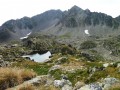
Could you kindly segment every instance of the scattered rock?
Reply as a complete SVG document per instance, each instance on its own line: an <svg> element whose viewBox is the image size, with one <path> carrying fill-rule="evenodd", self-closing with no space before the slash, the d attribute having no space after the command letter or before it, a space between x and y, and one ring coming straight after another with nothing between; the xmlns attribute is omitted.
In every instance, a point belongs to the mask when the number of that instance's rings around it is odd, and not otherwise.
<svg viewBox="0 0 120 90"><path fill-rule="evenodd" d="M68 58L66 57L60 57L56 62L56 64L61 64L66 62Z"/></svg>
<svg viewBox="0 0 120 90"><path fill-rule="evenodd" d="M0 60L0 67L5 67L10 65L10 63L6 61L2 60Z"/></svg>
<svg viewBox="0 0 120 90"><path fill-rule="evenodd" d="M62 86L62 90L73 90L72 87L73 86L66 85L65 84L63 88Z"/></svg>
<svg viewBox="0 0 120 90"><path fill-rule="evenodd" d="M115 79L117 78L110 77L109 78L105 78L103 82L103 83L108 84L113 84L119 81L120 80Z"/></svg>
<svg viewBox="0 0 120 90"><path fill-rule="evenodd" d="M57 87L63 87L64 85L64 81L62 80L55 80L54 82L54 86Z"/></svg>
<svg viewBox="0 0 120 90"><path fill-rule="evenodd" d="M107 78L105 78L102 83L103 88L105 89L110 88L110 86L114 84L119 82L119 80L115 78L111 77Z"/></svg>
<svg viewBox="0 0 120 90"><path fill-rule="evenodd" d="M59 87L63 89L61 90L72 90L72 83L68 80L63 79L59 80L54 80L54 85L55 87Z"/></svg>
<svg viewBox="0 0 120 90"><path fill-rule="evenodd" d="M49 72L53 70L60 69L62 67L59 65L55 65L51 67L49 71Z"/></svg>
<svg viewBox="0 0 120 90"><path fill-rule="evenodd" d="M41 75L43 76L38 76L30 80L26 81L23 83L19 85L12 88L6 89L9 90L19 90L19 88L26 86L30 84L31 85L35 85L36 86L41 84L45 84L47 80L48 76L49 75Z"/></svg>
<svg viewBox="0 0 120 90"><path fill-rule="evenodd" d="M18 45L19 44L15 44L11 45L11 47L17 47Z"/></svg>
<svg viewBox="0 0 120 90"><path fill-rule="evenodd" d="M117 67L120 67L120 63L119 64L118 62Z"/></svg>
<svg viewBox="0 0 120 90"><path fill-rule="evenodd" d="M99 86L99 84L88 84L90 85L86 85L82 87L79 89L76 90L102 90L102 87Z"/></svg>
<svg viewBox="0 0 120 90"><path fill-rule="evenodd" d="M109 66L109 63L105 63L104 65L103 63L103 67L105 67L105 68Z"/></svg>
<svg viewBox="0 0 120 90"><path fill-rule="evenodd" d="M4 58L2 57L4 56L0 55L0 59Z"/></svg>
<svg viewBox="0 0 120 90"><path fill-rule="evenodd" d="M78 81L75 85L73 89L74 90L80 89L81 87L85 85L85 83L83 82Z"/></svg>

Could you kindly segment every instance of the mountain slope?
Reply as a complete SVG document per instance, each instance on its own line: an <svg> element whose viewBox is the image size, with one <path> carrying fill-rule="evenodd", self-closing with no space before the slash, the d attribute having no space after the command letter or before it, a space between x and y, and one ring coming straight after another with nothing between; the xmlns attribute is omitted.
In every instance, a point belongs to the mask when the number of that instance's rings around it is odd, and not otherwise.
<svg viewBox="0 0 120 90"><path fill-rule="evenodd" d="M21 39L19 38L25 36L30 32L36 32L42 30L51 26L52 25L57 23L62 16L62 12L59 10L50 10L48 11L47 11L39 15L37 15L31 18L27 17L24 17L20 19L14 20L10 20L4 23L0 28L0 35L3 35L1 36L0 37L0 41L5 41L5 42L10 40L19 39Z"/></svg>
<svg viewBox="0 0 120 90"><path fill-rule="evenodd" d="M56 34L61 34L59 35L69 33L70 30L70 34L74 35L72 36L81 36L81 37L85 36L84 30L86 30L86 29L90 31L88 32L92 35L96 35L100 36L102 35L104 36L106 34L112 33L113 30L117 30L119 29L119 25L120 25L118 20L113 18L110 16L103 13L91 12L89 11L91 10L86 9L88 10L83 10L80 8L76 6L73 6L71 9L65 12L64 11L63 17L59 23L61 23L57 26L60 28L53 27L50 29L49 29L51 32L51 34L55 34L53 33L56 32ZM81 32L83 36L80 35ZM67 33L66 31L67 29ZM75 31L75 35L74 34ZM79 33L76 33L77 32Z"/></svg>
<svg viewBox="0 0 120 90"><path fill-rule="evenodd" d="M20 19L16 20L10 20L4 23L0 28L0 41L7 41L16 39L19 40L21 36L22 37L26 35L30 32L34 33L35 32L39 32L45 34L51 34L59 37L80 38L81 40L89 38L87 37L89 36L93 36L104 37L115 34L115 35L119 33L117 32L120 32L119 26L120 28L120 21L119 17L113 18L110 16L103 13L93 12L92 12L89 10L88 9L84 10L76 6L73 6L72 8L67 11L61 12L63 11L57 10L50 10L38 15L34 16L30 18L28 17L24 17ZM85 30L88 30L89 34L89 35L85 33Z"/></svg>

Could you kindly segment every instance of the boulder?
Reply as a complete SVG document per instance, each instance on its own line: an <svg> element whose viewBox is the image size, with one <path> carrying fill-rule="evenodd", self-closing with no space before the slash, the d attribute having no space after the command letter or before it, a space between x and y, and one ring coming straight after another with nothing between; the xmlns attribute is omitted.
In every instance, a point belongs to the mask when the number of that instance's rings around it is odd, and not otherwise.
<svg viewBox="0 0 120 90"><path fill-rule="evenodd" d="M68 77L65 75L63 74L61 75L62 79L68 80Z"/></svg>
<svg viewBox="0 0 120 90"><path fill-rule="evenodd" d="M119 80L115 78L111 77L107 77L109 78L105 78L102 83L103 88L106 89L110 88L111 86L112 85L119 82Z"/></svg>
<svg viewBox="0 0 120 90"><path fill-rule="evenodd" d="M73 90L72 87L73 86L65 85L62 87L62 90Z"/></svg>
<svg viewBox="0 0 120 90"><path fill-rule="evenodd" d="M102 90L102 87L99 86L99 84L88 84L90 85L86 85L82 87L79 89L76 90Z"/></svg>
<svg viewBox="0 0 120 90"><path fill-rule="evenodd" d="M61 90L72 90L72 83L68 80L63 79L59 80L54 80L54 85L55 87L59 87L63 89Z"/></svg>
<svg viewBox="0 0 120 90"><path fill-rule="evenodd" d="M120 63L119 64L118 62L117 67L120 67Z"/></svg>
<svg viewBox="0 0 120 90"><path fill-rule="evenodd" d="M83 82L78 81L75 85L73 89L74 90L80 89L81 87L85 85L85 83Z"/></svg>
<svg viewBox="0 0 120 90"><path fill-rule="evenodd" d="M57 87L63 87L64 85L64 81L62 80L55 80L54 82L54 86Z"/></svg>
<svg viewBox="0 0 120 90"><path fill-rule="evenodd" d="M104 65L103 63L103 67L105 67L105 68L109 66L109 63L105 63Z"/></svg>
<svg viewBox="0 0 120 90"><path fill-rule="evenodd" d="M104 84L113 84L119 81L120 80L115 79L117 78L110 77L109 78L105 78L103 81Z"/></svg>
<svg viewBox="0 0 120 90"><path fill-rule="evenodd" d="M0 60L0 67L5 67L10 65L10 63L6 61L2 60Z"/></svg>
<svg viewBox="0 0 120 90"><path fill-rule="evenodd" d="M4 56L0 55L0 59L4 58L2 57Z"/></svg>

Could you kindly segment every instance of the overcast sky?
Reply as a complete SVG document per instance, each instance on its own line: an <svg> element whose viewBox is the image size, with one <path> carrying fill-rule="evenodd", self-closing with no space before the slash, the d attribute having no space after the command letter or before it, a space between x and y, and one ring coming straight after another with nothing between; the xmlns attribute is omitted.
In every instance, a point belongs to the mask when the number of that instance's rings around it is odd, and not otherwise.
<svg viewBox="0 0 120 90"><path fill-rule="evenodd" d="M76 5L82 8L83 9L87 9L87 8L91 10L93 13L93 11L102 12L112 16L115 17L119 15L120 15L120 0L0 0L0 25L2 24L6 21L12 19L16 19L21 18L25 16L26 16L30 17L35 15L38 14L39 14L47 10L54 9L61 9L63 11L68 9L75 5Z"/></svg>

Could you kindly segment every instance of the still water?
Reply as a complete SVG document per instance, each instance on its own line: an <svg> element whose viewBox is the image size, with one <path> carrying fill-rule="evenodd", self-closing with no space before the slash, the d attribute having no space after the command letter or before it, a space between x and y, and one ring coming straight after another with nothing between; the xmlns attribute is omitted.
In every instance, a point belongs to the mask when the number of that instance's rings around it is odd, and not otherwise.
<svg viewBox="0 0 120 90"><path fill-rule="evenodd" d="M31 59L29 60L34 60L36 62L44 62L49 59L49 58L51 55L50 51L47 51L49 52L42 54L38 54L38 53L31 55L26 55L21 57L27 57Z"/></svg>

